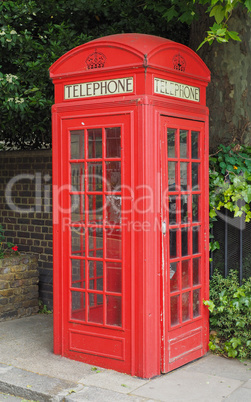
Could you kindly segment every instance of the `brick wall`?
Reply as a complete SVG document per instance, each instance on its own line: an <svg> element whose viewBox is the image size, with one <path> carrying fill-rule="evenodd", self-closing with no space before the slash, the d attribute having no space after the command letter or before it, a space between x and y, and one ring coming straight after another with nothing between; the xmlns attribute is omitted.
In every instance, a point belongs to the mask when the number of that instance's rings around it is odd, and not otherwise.
<svg viewBox="0 0 251 402"><path fill-rule="evenodd" d="M0 152L0 221L5 231L6 240L11 242L18 246L20 251L26 251L38 255L39 283L39 295L43 302L50 308L52 308L52 215L51 182L52 170L51 151L47 150L38 150L36 151L18 151Z"/></svg>
<svg viewBox="0 0 251 402"><path fill-rule="evenodd" d="M0 259L0 321L12 318L18 318L31 315L38 312L38 284L39 280L38 265L38 257L34 255L26 255L15 256L10 258Z"/></svg>

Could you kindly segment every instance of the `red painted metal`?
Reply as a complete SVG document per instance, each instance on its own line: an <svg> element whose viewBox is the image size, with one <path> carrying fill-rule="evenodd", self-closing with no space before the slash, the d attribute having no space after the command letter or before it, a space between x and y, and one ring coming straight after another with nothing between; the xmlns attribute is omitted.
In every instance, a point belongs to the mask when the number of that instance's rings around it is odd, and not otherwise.
<svg viewBox="0 0 251 402"><path fill-rule="evenodd" d="M54 265L54 352L73 359L147 378L169 371L204 354L207 350L208 338L208 313L201 300L208 297L208 112L205 103L207 86L211 75L199 57L189 48L163 38L139 34L122 34L101 38L74 49L63 56L51 67L50 74L55 86L55 103L53 107L53 189Z"/></svg>

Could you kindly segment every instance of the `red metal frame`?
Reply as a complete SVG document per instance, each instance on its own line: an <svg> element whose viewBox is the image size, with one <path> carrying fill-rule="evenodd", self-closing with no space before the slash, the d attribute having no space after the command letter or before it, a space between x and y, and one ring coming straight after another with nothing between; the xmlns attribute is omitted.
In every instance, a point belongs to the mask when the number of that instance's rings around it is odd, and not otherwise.
<svg viewBox="0 0 251 402"><path fill-rule="evenodd" d="M137 34L122 34L99 39L72 50L57 61L51 68L50 73L55 85L55 103L53 110L53 177L54 289L54 352L81 361L148 378L170 370L204 354L207 350L208 336L208 312L202 304L202 298L208 298L208 113L205 103L206 86L210 78L209 71L196 54L184 46L161 38ZM162 232L162 222L168 223L169 210L163 209L163 195L168 184L168 162L175 162L177 178L181 162L187 165L188 190L167 192L167 196L177 196L178 222L170 227L165 236ZM181 255L181 229L187 227L201 227L199 255L202 261L201 283L192 284L191 264L194 257L192 247L192 232L189 236L187 257ZM176 154L173 159L167 155L167 128L188 130L188 157L179 158L180 145L176 143ZM116 176L116 165L121 162L121 190L112 191L105 187L99 188L93 187L97 180L93 176L92 187L88 188L88 175L95 171L95 165L102 166L103 183L110 179L110 173ZM184 299L190 290L190 303L185 313L190 313L190 319L182 323L182 308L179 309L179 323L175 326L170 325L171 314L170 303L171 297L184 294ZM187 275L189 288L181 289L181 270L177 270L179 288L175 292L170 287L170 263L187 261L191 268ZM106 131L117 126L121 131L121 156L106 157ZM107 200L109 196L122 198L121 223L113 222L113 233L110 237L106 231L111 226L105 219L112 209ZM192 160L191 155L191 130L203 132L200 138L200 160ZM80 175L84 172L85 187L71 189L71 164ZM70 134L80 135L79 150L84 146L84 153L71 159ZM191 190L192 178L190 165L200 163L200 190ZM202 313L197 317L192 317L192 292L201 289L200 307ZM200 196L200 222L192 222L192 194ZM177 228L177 258L170 259L169 232ZM181 195L190 197L188 204L188 223L181 223ZM75 221L71 211L71 195L81 201L76 213L80 219ZM102 155L96 153L95 139L102 132ZM118 233L122 230L122 257L118 258ZM93 53L99 62L99 68L88 69ZM119 93L94 94L100 88L107 88L110 81L110 91ZM72 229L85 233L85 241L76 234L71 244ZM71 85L72 98L64 96L66 85ZM88 137L90 133L92 154L88 154ZM80 242L74 253L70 249L76 240ZM103 213L96 210L102 199ZM103 238L97 237L99 228L103 230ZM185 94L189 98L190 91L194 99L184 99ZM94 236L89 239L88 234L91 228ZM72 272L71 261L77 263ZM105 170L108 162L113 169ZM120 282L120 263L122 267L122 277ZM121 326L119 315L121 297ZM126 88L125 76L129 83ZM178 352L185 349L185 353Z"/></svg>
<svg viewBox="0 0 251 402"><path fill-rule="evenodd" d="M162 213L168 229L166 233L162 235L162 245L164 257L163 262L163 312L166 317L163 321L163 327L164 335L162 341L163 358L162 363L162 372L169 371L187 362L203 355L206 351L207 344L203 342L203 334L206 328L208 333L207 316L203 314L203 296L205 292L205 280L208 273L206 269L207 263L207 257L204 252L204 247L207 247L207 238L204 239L204 235L207 231L202 211L208 211L207 201L205 197L205 185L204 176L202 175L205 157L204 152L204 123L191 120L182 120L165 117L161 117L162 129L162 190L165 195L162 199ZM168 151L167 137L168 127L174 131L175 143L174 155L169 156ZM169 163L175 163L176 186L167 186L171 176L168 170ZM180 141L180 133L186 129L187 143L185 144L187 152L180 157L181 152ZM198 133L197 156L193 158L191 146L192 133ZM187 165L187 186L182 185L180 174L180 167L182 163ZM177 241L176 248L176 255L170 255L170 242L172 233L175 233ZM193 166L198 166L198 172L197 176L199 187L192 182ZM178 300L177 310L172 311L172 300ZM192 202L194 196L199 198L198 206ZM177 214L172 213L173 203ZM198 239L193 235L199 231ZM182 200L188 201L181 205ZM176 272L171 268L175 266ZM199 294L198 301L195 296ZM196 300L199 304L197 310ZM175 196L175 204L172 202ZM183 204L187 204L185 210ZM174 214L176 219L172 221ZM187 301L183 305L182 301Z"/></svg>

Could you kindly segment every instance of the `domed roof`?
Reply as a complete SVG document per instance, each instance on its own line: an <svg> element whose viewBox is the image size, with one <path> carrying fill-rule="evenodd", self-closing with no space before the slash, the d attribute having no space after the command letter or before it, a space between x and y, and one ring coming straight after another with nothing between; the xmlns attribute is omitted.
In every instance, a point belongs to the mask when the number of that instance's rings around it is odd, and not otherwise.
<svg viewBox="0 0 251 402"><path fill-rule="evenodd" d="M108 42L120 45L124 45L125 47L129 47L135 51L137 51L143 55L147 55L153 50L160 46L164 45L168 43L174 43L170 40L162 37L152 35L135 33L128 33L124 34L118 34L102 37L94 40L88 43L103 42Z"/></svg>
<svg viewBox="0 0 251 402"><path fill-rule="evenodd" d="M178 71L179 73L194 77L200 78L206 81L210 81L210 72L198 55L189 48L173 41L160 37L151 35L134 33L126 33L107 36L99 38L77 47L71 50L56 61L50 68L50 74L51 78L61 78L65 76L74 75L74 76L85 73L94 73L101 69L106 70L131 68L142 67L151 67L165 70Z"/></svg>

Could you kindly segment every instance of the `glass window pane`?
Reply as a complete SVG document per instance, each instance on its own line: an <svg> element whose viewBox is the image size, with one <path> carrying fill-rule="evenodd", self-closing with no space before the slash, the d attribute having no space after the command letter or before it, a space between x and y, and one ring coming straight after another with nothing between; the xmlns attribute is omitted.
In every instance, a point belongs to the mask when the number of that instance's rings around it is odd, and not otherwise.
<svg viewBox="0 0 251 402"><path fill-rule="evenodd" d="M177 223L178 221L178 217L177 210L178 212L177 201L177 196L170 196L169 199L169 225L173 225Z"/></svg>
<svg viewBox="0 0 251 402"><path fill-rule="evenodd" d="M183 322L189 320L190 318L190 292L187 292L182 294L182 320Z"/></svg>
<svg viewBox="0 0 251 402"><path fill-rule="evenodd" d="M196 191L200 189L199 180L199 164L197 163L192 163L192 187L193 191Z"/></svg>
<svg viewBox="0 0 251 402"><path fill-rule="evenodd" d="M181 223L183 224L188 222L188 204L189 196L187 195L182 195L181 198Z"/></svg>
<svg viewBox="0 0 251 402"><path fill-rule="evenodd" d="M167 138L168 156L169 158L173 158L176 157L176 149L175 145L176 135L177 130L175 129L168 128L167 131Z"/></svg>
<svg viewBox="0 0 251 402"><path fill-rule="evenodd" d="M88 197L89 219L89 223L95 224L96 223L102 223L103 221L103 196L101 195L89 195Z"/></svg>
<svg viewBox="0 0 251 402"><path fill-rule="evenodd" d="M170 298L171 314L171 326L173 326L179 324L179 296L177 295L178 296L173 296Z"/></svg>
<svg viewBox="0 0 251 402"><path fill-rule="evenodd" d="M121 192L121 162L117 161L108 161L110 162L106 162L106 185L107 191Z"/></svg>
<svg viewBox="0 0 251 402"><path fill-rule="evenodd" d="M181 229L182 245L182 256L187 256L188 254L188 228L186 227Z"/></svg>
<svg viewBox="0 0 251 402"><path fill-rule="evenodd" d="M72 227L71 230L71 254L75 256L85 256L85 228L81 227Z"/></svg>
<svg viewBox="0 0 251 402"><path fill-rule="evenodd" d="M110 196L106 196L106 222L111 225L120 225L121 223L121 196L117 195L108 195Z"/></svg>
<svg viewBox="0 0 251 402"><path fill-rule="evenodd" d="M89 260L88 263L89 274L89 278L93 278L95 274L95 278L97 276L103 276L103 261Z"/></svg>
<svg viewBox="0 0 251 402"><path fill-rule="evenodd" d="M72 284L71 286L76 288L80 288L84 289L85 287L85 260L72 259L71 262L71 280Z"/></svg>
<svg viewBox="0 0 251 402"><path fill-rule="evenodd" d="M174 262L170 263L170 291L173 292L178 290L178 268L179 264L177 262Z"/></svg>
<svg viewBox="0 0 251 402"><path fill-rule="evenodd" d="M169 162L168 165L168 181L169 191L175 191L177 188L177 162Z"/></svg>
<svg viewBox="0 0 251 402"><path fill-rule="evenodd" d="M121 297L119 296L108 296L106 297L107 307L107 323L108 325L112 325L121 326L122 324L122 306Z"/></svg>
<svg viewBox="0 0 251 402"><path fill-rule="evenodd" d="M81 292L72 291L71 294L71 319L82 320L80 321L85 321L85 293Z"/></svg>
<svg viewBox="0 0 251 402"><path fill-rule="evenodd" d="M195 226L197 227L193 227L193 254L195 254L199 253L199 230L200 230L199 226Z"/></svg>
<svg viewBox="0 0 251 402"><path fill-rule="evenodd" d="M121 156L121 131L120 127L115 127L111 128L107 128L105 129L106 135L106 157L109 158L120 158Z"/></svg>
<svg viewBox="0 0 251 402"><path fill-rule="evenodd" d="M75 222L81 223L85 222L85 218L84 201L84 196L83 194L77 195L79 194L73 194L75 195L71 195L71 222Z"/></svg>
<svg viewBox="0 0 251 402"><path fill-rule="evenodd" d="M99 294L91 293L89 293L89 304L88 317L88 321L91 322L103 324L103 295Z"/></svg>
<svg viewBox="0 0 251 402"><path fill-rule="evenodd" d="M107 291L121 293L122 289L122 270L121 263L115 262L107 262L106 265L106 283Z"/></svg>
<svg viewBox="0 0 251 402"><path fill-rule="evenodd" d="M186 289L186 288L190 287L190 272L189 268L190 266L190 262L189 260L185 260L181 262L182 266L182 289Z"/></svg>
<svg viewBox="0 0 251 402"><path fill-rule="evenodd" d="M192 197L192 221L195 222L199 222L200 219L199 214L200 200L200 196L197 194L193 194Z"/></svg>
<svg viewBox="0 0 251 402"><path fill-rule="evenodd" d="M106 258L117 259L121 260L122 258L122 233L120 229L106 229Z"/></svg>
<svg viewBox="0 0 251 402"><path fill-rule="evenodd" d="M199 159L199 136L200 132L194 131L191 132L191 136L192 154L192 159Z"/></svg>
<svg viewBox="0 0 251 402"><path fill-rule="evenodd" d="M102 165L102 164L103 163L88 163L88 183L89 191L102 191L103 187Z"/></svg>
<svg viewBox="0 0 251 402"><path fill-rule="evenodd" d="M181 191L187 191L188 187L188 168L189 164L186 162L181 162L180 165L180 181Z"/></svg>
<svg viewBox="0 0 251 402"><path fill-rule="evenodd" d="M188 158L188 130L180 130L180 158Z"/></svg>
<svg viewBox="0 0 251 402"><path fill-rule="evenodd" d="M89 273L89 289L102 291L103 289L103 262L101 261L96 261L90 260L88 261Z"/></svg>
<svg viewBox="0 0 251 402"><path fill-rule="evenodd" d="M73 130L75 131L71 131L71 159L84 159L84 130Z"/></svg>
<svg viewBox="0 0 251 402"><path fill-rule="evenodd" d="M103 229L98 227L96 228L89 228L89 256L94 257L102 258L103 256Z"/></svg>
<svg viewBox="0 0 251 402"><path fill-rule="evenodd" d="M193 261L193 285L197 285L200 284L200 258L194 258Z"/></svg>
<svg viewBox="0 0 251 402"><path fill-rule="evenodd" d="M177 255L177 230L175 229L170 229L169 233L170 239L169 238L170 250L170 258L175 258Z"/></svg>
<svg viewBox="0 0 251 402"><path fill-rule="evenodd" d="M200 289L197 289L193 291L193 316L194 318L199 316L201 313L201 309L200 304L201 306L200 299Z"/></svg>
<svg viewBox="0 0 251 402"><path fill-rule="evenodd" d="M84 191L84 164L77 164L73 163L72 165L71 163L71 185L72 191Z"/></svg>
<svg viewBox="0 0 251 402"><path fill-rule="evenodd" d="M88 157L89 159L98 158L102 158L102 129L100 128L98 129L91 129L87 130L88 134Z"/></svg>

